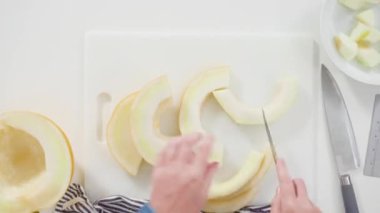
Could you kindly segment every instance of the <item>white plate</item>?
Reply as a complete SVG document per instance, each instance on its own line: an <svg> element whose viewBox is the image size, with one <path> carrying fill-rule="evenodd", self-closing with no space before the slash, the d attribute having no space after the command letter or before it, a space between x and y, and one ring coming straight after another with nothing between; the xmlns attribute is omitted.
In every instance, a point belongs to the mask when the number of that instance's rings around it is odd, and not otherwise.
<svg viewBox="0 0 380 213"><path fill-rule="evenodd" d="M380 85L380 65L373 69L368 69L360 65L355 61L347 61L341 57L337 51L333 40L334 36L340 32L349 33L355 25L356 21L355 16L360 11L356 12L346 8L337 1L339 0L325 0L322 10L321 15L321 39L322 45L329 57L338 68L346 74L352 78L356 80L364 83L376 85ZM374 6L377 21L376 28L380 29L380 6ZM377 46L380 51L380 45L377 45Z"/></svg>

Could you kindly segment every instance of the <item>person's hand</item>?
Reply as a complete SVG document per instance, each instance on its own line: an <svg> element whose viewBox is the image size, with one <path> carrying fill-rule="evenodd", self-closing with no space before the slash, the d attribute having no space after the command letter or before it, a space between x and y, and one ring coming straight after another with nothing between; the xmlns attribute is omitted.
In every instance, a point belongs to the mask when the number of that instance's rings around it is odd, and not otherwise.
<svg viewBox="0 0 380 213"><path fill-rule="evenodd" d="M212 148L212 137L207 135L203 135L199 133L176 138L167 145L160 154L153 173L151 200L151 205L157 213L179 212L188 213L199 213L204 206L207 199L208 192L212 178L217 168L218 163L208 163L208 158ZM196 146L197 152L193 152Z"/></svg>
<svg viewBox="0 0 380 213"><path fill-rule="evenodd" d="M285 162L280 158L277 162L277 172L279 180L280 185L278 189L275 197L272 203L272 208L271 212L274 213L319 213L321 212L309 199L304 181L301 179L292 179L289 175Z"/></svg>

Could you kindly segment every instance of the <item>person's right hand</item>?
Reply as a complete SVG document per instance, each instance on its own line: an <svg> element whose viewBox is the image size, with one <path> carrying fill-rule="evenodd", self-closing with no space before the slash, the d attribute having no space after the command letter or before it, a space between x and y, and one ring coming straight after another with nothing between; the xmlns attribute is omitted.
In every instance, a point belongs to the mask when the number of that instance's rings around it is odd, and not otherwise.
<svg viewBox="0 0 380 213"><path fill-rule="evenodd" d="M318 207L315 206L311 201L308 196L305 184L302 179L292 179L289 175L285 162L281 159L278 159L276 164L277 166L277 172L279 180L279 184L280 184L275 197L272 203L272 207L271 212L274 213L319 213L321 212Z"/></svg>

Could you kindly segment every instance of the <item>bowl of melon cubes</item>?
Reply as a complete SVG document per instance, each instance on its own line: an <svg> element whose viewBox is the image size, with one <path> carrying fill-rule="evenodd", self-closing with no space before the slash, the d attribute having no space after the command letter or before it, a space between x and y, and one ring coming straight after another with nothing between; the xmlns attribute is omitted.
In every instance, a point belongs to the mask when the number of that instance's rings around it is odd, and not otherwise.
<svg viewBox="0 0 380 213"><path fill-rule="evenodd" d="M346 74L354 79L364 83L375 85L380 85L380 0L325 0L321 13L321 42L324 49L328 56L337 67Z"/></svg>

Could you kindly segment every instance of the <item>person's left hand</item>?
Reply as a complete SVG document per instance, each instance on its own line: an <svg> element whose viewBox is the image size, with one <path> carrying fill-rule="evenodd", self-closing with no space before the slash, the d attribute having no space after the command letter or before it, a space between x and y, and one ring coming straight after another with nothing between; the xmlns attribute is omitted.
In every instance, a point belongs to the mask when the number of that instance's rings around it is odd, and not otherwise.
<svg viewBox="0 0 380 213"><path fill-rule="evenodd" d="M217 163L208 163L208 159L212 148L212 137L208 135L203 135L199 133L176 138L167 145L160 154L153 173L153 187L151 195L151 205L157 213L179 212L188 213L199 213L205 204L210 184L218 165ZM195 154L194 147L198 148Z"/></svg>

